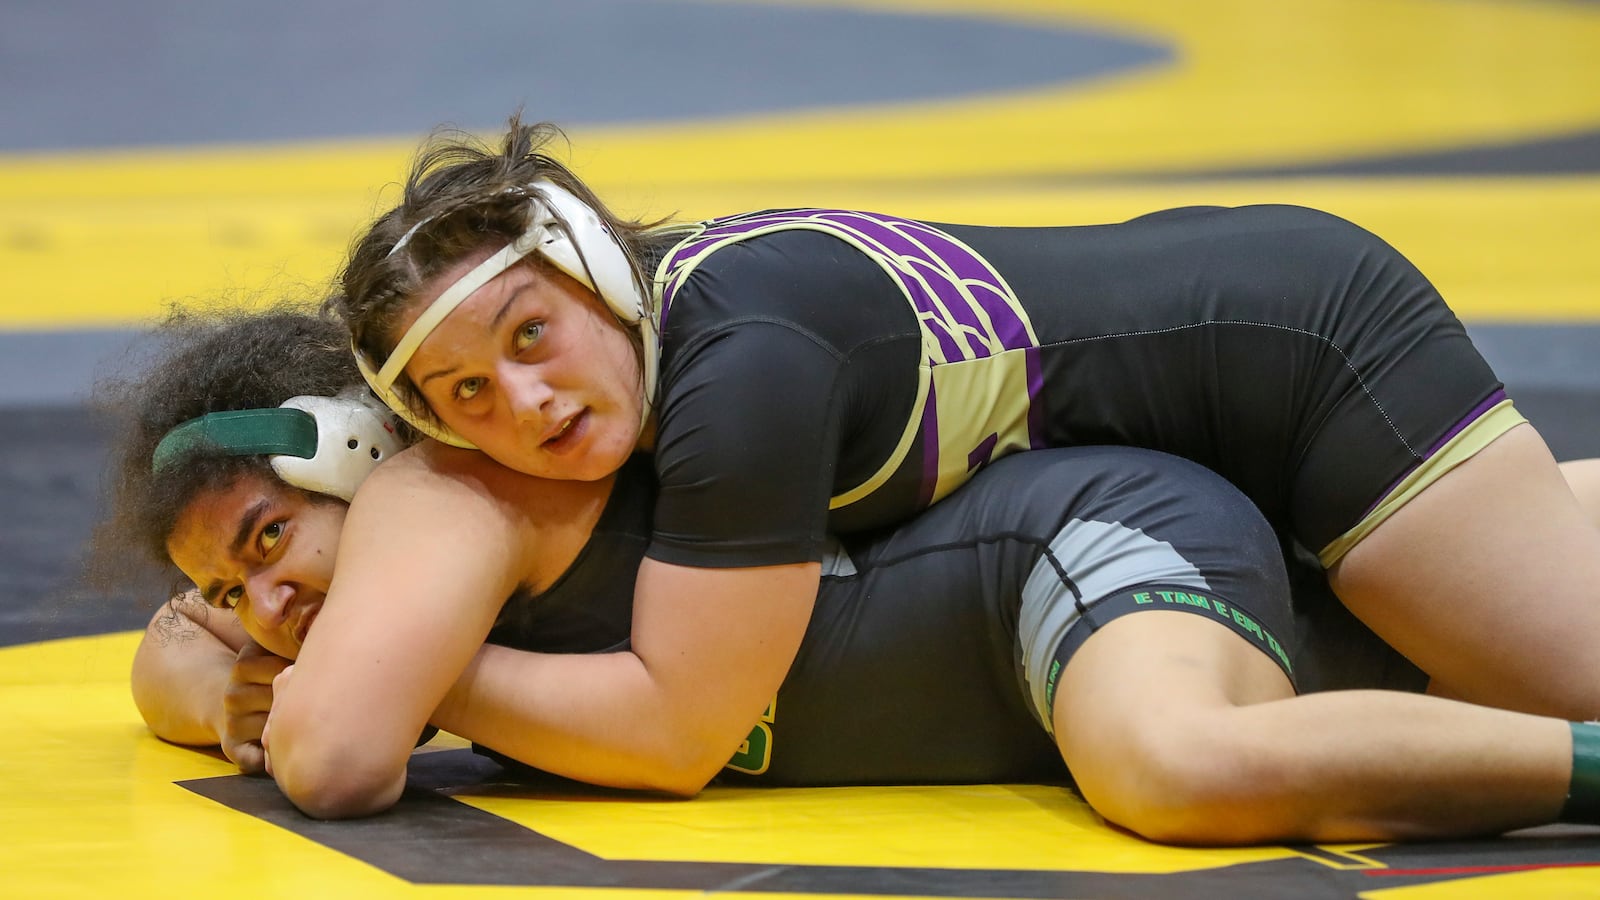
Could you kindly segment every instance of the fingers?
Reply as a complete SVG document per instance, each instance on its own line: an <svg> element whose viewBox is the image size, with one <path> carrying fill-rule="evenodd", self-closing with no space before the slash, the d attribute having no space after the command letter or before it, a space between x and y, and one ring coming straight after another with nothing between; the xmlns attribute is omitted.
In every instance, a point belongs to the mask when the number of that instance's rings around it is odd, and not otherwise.
<svg viewBox="0 0 1600 900"><path fill-rule="evenodd" d="M241 648L233 665L223 699L224 718L221 745L224 753L245 774L259 774L266 771L267 765L263 737L274 694L274 683L288 666L290 662L269 652L251 640Z"/></svg>
<svg viewBox="0 0 1600 900"><path fill-rule="evenodd" d="M270 755L269 733L270 729L270 715L267 720L263 722L262 727L261 741L263 749L263 767L267 775L271 776L273 773ZM273 680L273 689L275 693L282 690L289 680L293 670L292 663L282 669Z"/></svg>
<svg viewBox="0 0 1600 900"><path fill-rule="evenodd" d="M225 741L222 746L225 754L238 768L242 774L256 775L268 772L264 745L258 741L249 741L230 743Z"/></svg>
<svg viewBox="0 0 1600 900"><path fill-rule="evenodd" d="M225 754L246 774L260 773L264 768L263 751L261 742L270 708L270 688L262 686L251 686L267 698L265 706L253 704L237 708L225 706L224 728L220 743Z"/></svg>
<svg viewBox="0 0 1600 900"><path fill-rule="evenodd" d="M262 745L263 751L262 762L265 773L269 776L273 776L273 771L271 761L268 740L268 733L270 729L269 724L263 724L262 739Z"/></svg>
<svg viewBox="0 0 1600 900"><path fill-rule="evenodd" d="M233 676L235 680L269 686L277 675L290 665L290 661L270 652L252 640L245 644L239 652L234 663Z"/></svg>

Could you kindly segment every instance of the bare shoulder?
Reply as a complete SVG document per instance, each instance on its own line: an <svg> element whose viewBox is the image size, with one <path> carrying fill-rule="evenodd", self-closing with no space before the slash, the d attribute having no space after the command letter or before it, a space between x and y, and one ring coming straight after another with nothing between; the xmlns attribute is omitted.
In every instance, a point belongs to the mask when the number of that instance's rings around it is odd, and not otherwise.
<svg viewBox="0 0 1600 900"><path fill-rule="evenodd" d="M455 448L429 441L409 448L379 466L362 484L352 504L352 512L380 511L385 515L432 517L459 513L500 518L506 513L498 511L505 488L498 483L504 470L482 453Z"/></svg>
<svg viewBox="0 0 1600 900"><path fill-rule="evenodd" d="M531 476L503 467L482 453L429 442L410 448L378 467L357 492L342 538L357 545L410 546L415 559L456 568L472 566L478 571L506 571L519 583L542 589L569 567L588 541L610 497L614 476L591 482L551 480Z"/></svg>
<svg viewBox="0 0 1600 900"><path fill-rule="evenodd" d="M359 559L381 559L390 566L397 555L439 571L505 574L520 582L539 557L530 560L530 548L538 547L537 533L555 516L529 515L530 500L546 482L506 469L481 453L428 442L404 450L380 466L362 483L351 504L341 537L340 567L345 569L352 550Z"/></svg>
<svg viewBox="0 0 1600 900"><path fill-rule="evenodd" d="M484 453L452 447L431 441L409 448L378 468L358 492L357 503L368 497L370 502L402 502L412 505L423 503L436 508L470 510L505 524L542 530L557 521L576 520L592 525L609 497L615 481L614 475L594 482L553 480L532 476L501 466Z"/></svg>

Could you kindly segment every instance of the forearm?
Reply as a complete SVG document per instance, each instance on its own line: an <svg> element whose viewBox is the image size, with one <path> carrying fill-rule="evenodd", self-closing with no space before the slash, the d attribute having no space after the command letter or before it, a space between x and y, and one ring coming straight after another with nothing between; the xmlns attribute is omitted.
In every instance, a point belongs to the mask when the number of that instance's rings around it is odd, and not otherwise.
<svg viewBox="0 0 1600 900"><path fill-rule="evenodd" d="M730 759L781 685L805 632L821 574L816 563L714 571L674 566L647 559L641 567L636 587L631 652L582 655L546 655L482 646L435 711L432 722L536 767L593 783L690 795L701 789Z"/></svg>
<svg viewBox="0 0 1600 900"><path fill-rule="evenodd" d="M268 757L268 771L291 802L313 818L330 819L360 817L380 812L395 803L404 788L408 758L426 724L426 713L409 702L427 690L400 684L388 686L394 693L357 682L340 684L337 678L309 679L299 663L274 685L275 700L264 740Z"/></svg>
<svg viewBox="0 0 1600 900"><path fill-rule="evenodd" d="M274 778L289 799L312 817L329 818L368 815L394 803L403 788L407 761L428 719L486 638L505 599L520 583L521 533L506 504L486 494L479 483L438 478L403 455L379 468L364 484L350 508L341 531L336 571L313 629L307 635L290 676L276 682L265 742Z"/></svg>
<svg viewBox="0 0 1600 900"><path fill-rule="evenodd" d="M710 780L734 752L738 744L694 733L691 718L674 712L669 700L637 656L628 652L586 655L549 655L489 645L482 647L435 713L431 723L537 768L581 781L615 787L694 794Z"/></svg>
<svg viewBox="0 0 1600 900"><path fill-rule="evenodd" d="M196 612L179 598L163 606L150 622L135 654L130 675L133 699L147 725L158 737L176 743L195 746L219 745L223 719L223 699L237 650L195 619Z"/></svg>

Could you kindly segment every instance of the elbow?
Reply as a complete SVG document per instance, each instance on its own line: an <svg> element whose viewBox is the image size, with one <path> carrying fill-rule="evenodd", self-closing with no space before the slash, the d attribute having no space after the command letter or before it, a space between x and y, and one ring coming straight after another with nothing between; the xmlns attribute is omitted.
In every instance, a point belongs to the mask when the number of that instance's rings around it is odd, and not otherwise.
<svg viewBox="0 0 1600 900"><path fill-rule="evenodd" d="M649 783L642 786L648 789L687 799L695 797L720 773L734 755L732 751L707 750L714 744L703 740L688 740L660 755L650 769Z"/></svg>
<svg viewBox="0 0 1600 900"><path fill-rule="evenodd" d="M710 782L717 771L705 772L698 768L676 770L664 769L654 773L641 788L667 794L684 799L691 799L699 794Z"/></svg>
<svg viewBox="0 0 1600 900"><path fill-rule="evenodd" d="M284 795L308 817L325 820L363 817L387 810L397 802L405 785L405 757L394 763L367 749L330 741L296 737L290 728L281 729L274 723L269 753L271 773Z"/></svg>
<svg viewBox="0 0 1600 900"><path fill-rule="evenodd" d="M705 788L727 763L728 754L705 753L705 744L686 741L674 741L634 758L626 765L626 774L615 780L612 786L630 789L650 791L685 799L693 798Z"/></svg>
<svg viewBox="0 0 1600 900"><path fill-rule="evenodd" d="M273 774L284 795L307 816L316 819L328 820L364 817L385 811L396 803L404 787L404 770L397 773L352 770L345 766L298 760L292 765L280 766L274 759Z"/></svg>

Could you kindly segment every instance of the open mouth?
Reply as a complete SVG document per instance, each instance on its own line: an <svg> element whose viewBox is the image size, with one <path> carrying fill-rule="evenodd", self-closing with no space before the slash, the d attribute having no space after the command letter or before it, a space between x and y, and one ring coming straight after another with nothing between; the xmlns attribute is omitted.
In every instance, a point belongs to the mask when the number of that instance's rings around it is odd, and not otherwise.
<svg viewBox="0 0 1600 900"><path fill-rule="evenodd" d="M565 452L578 443L587 426L589 411L585 409L564 421L555 432L542 443L543 448L553 453L560 454Z"/></svg>
<svg viewBox="0 0 1600 900"><path fill-rule="evenodd" d="M309 605L300 615L297 623L293 626L292 633L297 644L303 645L307 635L314 620L320 612L321 602Z"/></svg>

